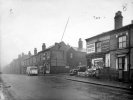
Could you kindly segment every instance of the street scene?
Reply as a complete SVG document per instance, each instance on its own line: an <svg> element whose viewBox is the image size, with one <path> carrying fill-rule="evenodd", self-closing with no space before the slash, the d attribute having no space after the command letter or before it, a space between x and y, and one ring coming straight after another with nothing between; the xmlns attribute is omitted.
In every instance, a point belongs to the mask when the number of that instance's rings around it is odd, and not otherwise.
<svg viewBox="0 0 133 100"><path fill-rule="evenodd" d="M131 0L59 0L1 0L1 5L0 40L0 100L133 100L133 1Z"/></svg>

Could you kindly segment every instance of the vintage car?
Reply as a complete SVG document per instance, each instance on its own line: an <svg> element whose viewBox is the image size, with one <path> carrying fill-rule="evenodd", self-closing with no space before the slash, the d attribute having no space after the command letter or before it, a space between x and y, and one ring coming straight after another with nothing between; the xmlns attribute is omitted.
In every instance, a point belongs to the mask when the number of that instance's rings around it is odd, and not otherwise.
<svg viewBox="0 0 133 100"><path fill-rule="evenodd" d="M73 76L71 75L77 75L78 71L78 69L71 69L69 75Z"/></svg>
<svg viewBox="0 0 133 100"><path fill-rule="evenodd" d="M95 77L96 75L96 71L98 70L94 67L90 68L88 68L85 72L86 76L90 76Z"/></svg>
<svg viewBox="0 0 133 100"><path fill-rule="evenodd" d="M78 76L85 76L85 73L87 69L87 66L83 65L82 66L78 66Z"/></svg>

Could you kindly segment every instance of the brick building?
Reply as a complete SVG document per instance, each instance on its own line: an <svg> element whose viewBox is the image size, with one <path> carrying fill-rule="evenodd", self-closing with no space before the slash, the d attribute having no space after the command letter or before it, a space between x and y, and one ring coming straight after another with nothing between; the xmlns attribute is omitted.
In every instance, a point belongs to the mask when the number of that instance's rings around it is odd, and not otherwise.
<svg viewBox="0 0 133 100"><path fill-rule="evenodd" d="M47 48L46 47L44 43L43 42L42 49L41 51L37 53L37 52L36 48L34 51L34 55L33 55L28 58L24 60L24 64L25 68L28 66L37 66L39 70L40 75L41 74L48 73L62 73L70 71L68 70L70 69L66 67L66 52L70 47L63 42L59 42L61 43L56 43L53 45Z"/></svg>
<svg viewBox="0 0 133 100"><path fill-rule="evenodd" d="M37 49L35 47L34 51L34 55L31 55L30 51L29 53L29 57L23 61L24 63L24 69L26 73L26 70L27 66L37 66L39 70L39 74L52 73L64 73L69 72L69 70L73 68L73 66L77 67L79 65L86 65L86 51L87 50L83 49L83 45L81 39L79 39L79 46L78 48L74 47L70 47L70 46L65 44L64 42L56 43L53 45L47 48L46 47L45 43L43 43L42 48L42 50L41 51L37 53Z"/></svg>
<svg viewBox="0 0 133 100"><path fill-rule="evenodd" d="M103 78L116 79L114 80L128 81L133 80L133 23L130 24L125 26L122 26L123 17L120 11L119 11L115 14L114 21L114 25L115 29L107 32L102 33L96 36L86 39L87 57L87 65L91 67L93 66L97 66L101 68L102 68L99 72L99 76Z"/></svg>
<svg viewBox="0 0 133 100"><path fill-rule="evenodd" d="M86 56L86 49L83 48L83 40L82 42L81 37L78 42L78 47L71 47L67 52L67 66L70 66L70 70L71 69L77 68L77 66L82 65L87 65Z"/></svg>

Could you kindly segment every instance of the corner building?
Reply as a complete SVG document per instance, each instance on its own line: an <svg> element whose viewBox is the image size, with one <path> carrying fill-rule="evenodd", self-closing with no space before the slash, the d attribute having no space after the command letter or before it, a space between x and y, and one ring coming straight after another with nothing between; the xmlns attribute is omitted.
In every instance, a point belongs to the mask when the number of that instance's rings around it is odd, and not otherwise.
<svg viewBox="0 0 133 100"><path fill-rule="evenodd" d="M124 81L124 82L133 81L133 23L130 24L125 26L122 26L122 20L123 18L120 11L118 11L115 16L114 19L115 25L115 29L107 32L105 32L96 36L86 39L87 57L86 55L87 61L87 65L91 67L93 66L97 66L102 68L99 72L99 77L103 78Z"/></svg>

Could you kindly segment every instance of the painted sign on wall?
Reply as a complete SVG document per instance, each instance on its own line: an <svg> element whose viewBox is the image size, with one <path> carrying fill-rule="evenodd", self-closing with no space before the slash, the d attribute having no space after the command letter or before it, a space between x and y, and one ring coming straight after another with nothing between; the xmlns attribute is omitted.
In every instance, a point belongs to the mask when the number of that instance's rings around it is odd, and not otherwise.
<svg viewBox="0 0 133 100"><path fill-rule="evenodd" d="M95 43L90 43L92 44L87 44L87 53L89 54L90 53L94 53L95 51Z"/></svg>
<svg viewBox="0 0 133 100"><path fill-rule="evenodd" d="M103 42L102 40L101 48L102 46L101 50L102 48L102 52L107 51L110 49L110 41L108 40L104 40Z"/></svg>

